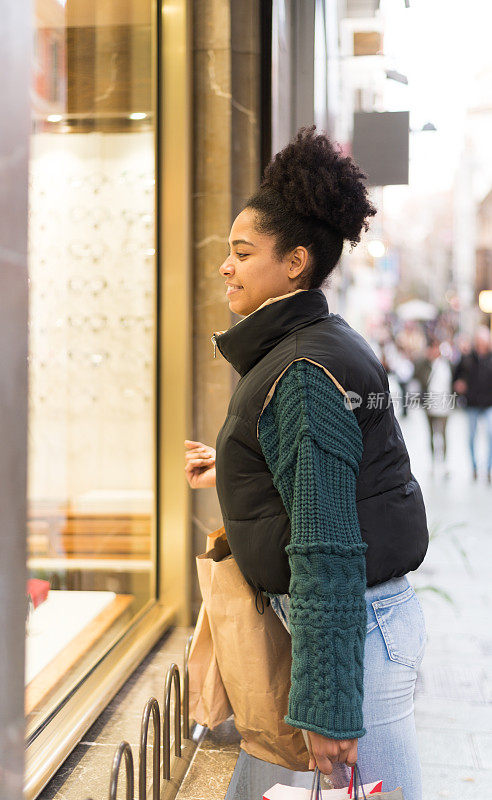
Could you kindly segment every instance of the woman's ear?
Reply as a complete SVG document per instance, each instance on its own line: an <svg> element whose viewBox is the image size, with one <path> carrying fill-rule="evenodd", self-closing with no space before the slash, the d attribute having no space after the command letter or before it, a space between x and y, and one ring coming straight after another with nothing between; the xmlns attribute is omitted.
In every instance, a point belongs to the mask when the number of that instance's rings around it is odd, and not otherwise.
<svg viewBox="0 0 492 800"><path fill-rule="evenodd" d="M289 278L294 279L299 277L306 270L309 259L309 254L306 248L302 246L298 246L291 254L289 268Z"/></svg>

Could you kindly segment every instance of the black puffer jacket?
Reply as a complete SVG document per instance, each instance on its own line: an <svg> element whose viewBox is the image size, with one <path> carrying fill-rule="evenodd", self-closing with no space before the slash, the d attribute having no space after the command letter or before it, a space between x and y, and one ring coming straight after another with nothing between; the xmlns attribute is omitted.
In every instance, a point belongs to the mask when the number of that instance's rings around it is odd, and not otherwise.
<svg viewBox="0 0 492 800"><path fill-rule="evenodd" d="M242 376L230 401L227 417L217 437L217 490L229 545L244 576L253 587L272 593L288 593L290 573L285 547L290 542L290 521L265 460L258 439L257 425L268 395L283 372L295 359L306 358L322 367L349 398L362 434L364 448L356 488L357 511L363 540L367 543L366 562L367 585L371 586L416 569L423 562L429 540L424 503L420 487L411 470L409 457L398 421L394 415L386 372L367 342L338 314L330 313L322 290L308 290L279 299L257 310L224 333L215 335L216 347Z"/></svg>

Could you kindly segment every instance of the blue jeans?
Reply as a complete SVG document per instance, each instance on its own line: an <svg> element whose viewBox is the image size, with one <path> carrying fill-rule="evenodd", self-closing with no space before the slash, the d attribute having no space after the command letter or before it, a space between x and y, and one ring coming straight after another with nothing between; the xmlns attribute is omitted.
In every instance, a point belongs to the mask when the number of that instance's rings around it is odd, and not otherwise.
<svg viewBox="0 0 492 800"><path fill-rule="evenodd" d="M483 415L486 423L486 427L488 443L488 453L487 472L492 471L492 405L487 408L468 407L467 411L469 427L469 447L473 469L477 471L477 465L475 453L475 439L478 421L479 417Z"/></svg>
<svg viewBox="0 0 492 800"><path fill-rule="evenodd" d="M426 628L422 608L416 593L406 576L395 578L366 589L367 625L364 658L364 680L363 723L367 733L358 740L358 764L362 781L368 783L383 779L383 791L390 791L401 785L405 800L422 800L421 772L414 715L414 691L418 668L423 658L426 641ZM289 595L270 595L271 605L289 631ZM335 763L330 777L336 789L349 785L350 769L346 764Z"/></svg>

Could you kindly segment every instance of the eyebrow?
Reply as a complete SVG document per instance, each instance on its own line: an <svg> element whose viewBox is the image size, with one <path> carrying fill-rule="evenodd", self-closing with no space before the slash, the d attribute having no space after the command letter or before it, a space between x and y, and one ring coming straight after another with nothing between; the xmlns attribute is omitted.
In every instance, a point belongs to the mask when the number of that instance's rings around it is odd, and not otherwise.
<svg viewBox="0 0 492 800"><path fill-rule="evenodd" d="M236 246L240 244L244 244L250 246L255 247L255 245L253 243L243 239L237 239L232 242L232 246Z"/></svg>

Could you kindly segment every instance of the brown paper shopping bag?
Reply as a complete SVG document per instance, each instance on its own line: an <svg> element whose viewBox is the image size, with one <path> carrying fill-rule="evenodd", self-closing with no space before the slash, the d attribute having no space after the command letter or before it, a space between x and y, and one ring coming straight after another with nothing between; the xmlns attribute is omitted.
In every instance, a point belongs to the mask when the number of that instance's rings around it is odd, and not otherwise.
<svg viewBox="0 0 492 800"><path fill-rule="evenodd" d="M260 759L295 770L308 771L309 757L301 730L285 724L284 717L287 712L291 665L291 638L270 605L266 607L262 615L255 608L255 593L247 583L231 555L220 561L214 561L208 553L197 558L198 577L205 607L207 612L218 665L221 677L234 712L235 725L242 738L241 747L248 753Z"/></svg>
<svg viewBox="0 0 492 800"><path fill-rule="evenodd" d="M216 657L215 648L211 633L208 615L204 602L202 603L194 632L188 660L189 682L189 711L190 717L200 724L213 729L230 717L233 712L219 670ZM207 551L215 551L216 547L215 542L226 534L223 527L207 536ZM219 547L216 551L221 552Z"/></svg>
<svg viewBox="0 0 492 800"><path fill-rule="evenodd" d="M196 625L190 650L188 665L189 675L189 711L190 717L200 724L213 729L230 717L233 712L218 667L214 645L211 634L207 611L204 603L202 603Z"/></svg>

